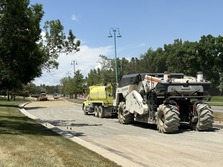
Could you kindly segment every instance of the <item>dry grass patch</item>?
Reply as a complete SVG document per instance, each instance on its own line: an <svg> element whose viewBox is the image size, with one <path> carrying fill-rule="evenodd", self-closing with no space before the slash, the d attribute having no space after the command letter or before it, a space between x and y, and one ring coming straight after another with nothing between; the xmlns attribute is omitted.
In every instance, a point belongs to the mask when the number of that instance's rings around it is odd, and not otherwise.
<svg viewBox="0 0 223 167"><path fill-rule="evenodd" d="M214 112L214 120L218 122L223 124L223 113L221 112Z"/></svg>

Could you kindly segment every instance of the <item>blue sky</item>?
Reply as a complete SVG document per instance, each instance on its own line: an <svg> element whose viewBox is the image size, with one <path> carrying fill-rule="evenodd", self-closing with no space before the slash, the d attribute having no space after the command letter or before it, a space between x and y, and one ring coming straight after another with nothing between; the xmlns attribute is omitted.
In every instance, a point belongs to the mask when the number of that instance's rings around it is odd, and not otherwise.
<svg viewBox="0 0 223 167"><path fill-rule="evenodd" d="M73 66L69 63L73 60L76 60L78 64L74 67L79 70L86 76L90 69L95 68L100 60L98 56L102 54L109 57L114 57L114 44L113 39L108 38L110 26L114 28L119 27L122 37L117 39L117 56L129 58L134 57L139 57L147 51L151 46L154 50L166 44L173 43L175 39L181 39L184 41L198 41L202 35L206 35L210 34L214 36L223 35L223 0L135 0L51 0L30 0L31 4L39 3L43 4L43 8L45 12L42 23L48 20L60 19L67 33L70 28L76 36L82 43L80 52L69 56L61 55L58 60L60 64L59 70L54 70L49 73L44 72L42 77L36 79L34 83L39 84L55 85L60 83L60 79L66 76L73 74Z"/></svg>

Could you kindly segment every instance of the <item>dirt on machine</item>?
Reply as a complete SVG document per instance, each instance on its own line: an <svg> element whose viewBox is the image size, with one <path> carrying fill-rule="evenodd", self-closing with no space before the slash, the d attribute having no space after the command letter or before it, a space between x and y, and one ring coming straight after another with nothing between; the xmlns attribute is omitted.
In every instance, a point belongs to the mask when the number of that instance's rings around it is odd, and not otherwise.
<svg viewBox="0 0 223 167"><path fill-rule="evenodd" d="M146 123L156 124L160 133L170 133L177 132L181 123L190 125L191 129L202 131L211 130L213 122L213 112L210 106L204 102L210 99L208 92L211 83L204 80L202 72L198 72L196 77L186 76L182 73L172 73L167 72L163 73L147 73L126 75L122 77L119 87L116 92L116 98L114 101L114 106L116 106L118 110L118 118L120 123L125 124L131 123L135 121Z"/></svg>
<svg viewBox="0 0 223 167"><path fill-rule="evenodd" d="M90 86L89 89L89 93L88 98L85 102L84 100L82 108L83 110L85 115L92 114L93 114L97 117L103 118L106 117L112 117L116 115L117 115L117 113L113 106L113 87L112 85L109 85L105 86Z"/></svg>

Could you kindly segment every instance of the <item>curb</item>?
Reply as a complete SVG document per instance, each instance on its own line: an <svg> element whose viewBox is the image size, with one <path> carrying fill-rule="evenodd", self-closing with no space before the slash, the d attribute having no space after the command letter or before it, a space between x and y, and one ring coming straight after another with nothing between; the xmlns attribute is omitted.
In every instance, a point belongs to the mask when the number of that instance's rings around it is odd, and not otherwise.
<svg viewBox="0 0 223 167"><path fill-rule="evenodd" d="M24 106L28 104L32 102L26 102L24 103L23 103L17 106L20 108L20 109L26 107Z"/></svg>

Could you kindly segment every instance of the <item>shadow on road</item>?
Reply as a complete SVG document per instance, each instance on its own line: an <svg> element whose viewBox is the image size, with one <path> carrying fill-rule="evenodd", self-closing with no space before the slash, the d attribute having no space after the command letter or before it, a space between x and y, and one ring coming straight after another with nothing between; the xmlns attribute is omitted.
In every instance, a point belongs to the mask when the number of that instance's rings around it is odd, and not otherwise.
<svg viewBox="0 0 223 167"><path fill-rule="evenodd" d="M47 122L55 126L72 126L76 127L91 126L102 126L102 124L94 124L80 123L75 123L75 120L44 120L44 122Z"/></svg>
<svg viewBox="0 0 223 167"><path fill-rule="evenodd" d="M56 127L55 127L51 129L53 131L60 135L61 135L68 138L72 137L76 136L74 137L87 136L85 134L81 132L71 131L70 129L66 130L62 130Z"/></svg>
<svg viewBox="0 0 223 167"><path fill-rule="evenodd" d="M24 107L25 110L33 110L45 108L47 107Z"/></svg>
<svg viewBox="0 0 223 167"><path fill-rule="evenodd" d="M149 130L157 131L158 133L157 125L153 124L142 123L138 122L133 122L135 123L131 124L130 125L146 129L151 129ZM188 124L182 124L179 126L179 130L178 131L173 133L168 133L171 134L176 134L183 133L191 131L193 131ZM204 131L198 131L201 132L217 132L215 131L220 130L219 128L215 127L211 128L211 129L207 131L208 130Z"/></svg>
<svg viewBox="0 0 223 167"><path fill-rule="evenodd" d="M153 124L142 123L138 122L135 122L131 125L136 126L142 128L153 130L157 131L157 126Z"/></svg>

